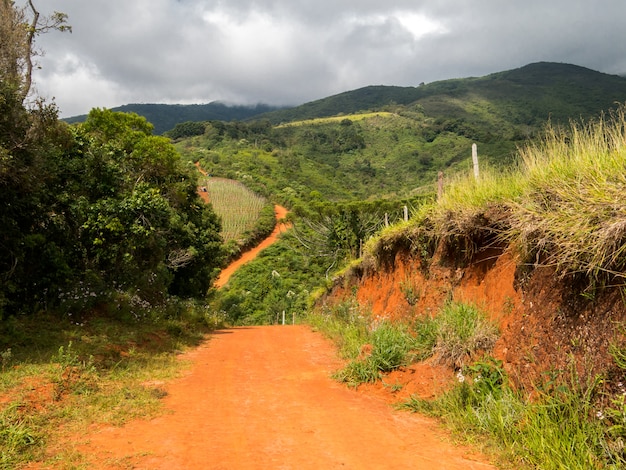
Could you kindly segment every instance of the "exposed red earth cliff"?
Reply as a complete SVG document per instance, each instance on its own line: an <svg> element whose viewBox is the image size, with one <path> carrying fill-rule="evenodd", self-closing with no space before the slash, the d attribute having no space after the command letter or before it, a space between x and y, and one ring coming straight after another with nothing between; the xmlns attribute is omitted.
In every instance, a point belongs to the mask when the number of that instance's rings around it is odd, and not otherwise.
<svg viewBox="0 0 626 470"><path fill-rule="evenodd" d="M598 373L608 377L618 373L608 352L609 343L624 333L620 327L626 320L626 310L621 288L615 287L597 291L592 299L581 294L570 278L558 278L551 267L523 266L509 248L489 248L478 253L470 263L462 267L439 252L426 268L419 257L405 251L399 251L389 260L378 267L364 268L336 281L336 286L323 301L338 302L355 295L360 304L369 308L374 318L381 318L410 320L420 315L433 315L449 299L473 304L484 310L492 320L499 325L501 335L493 351L495 357L502 360L506 371L516 384L531 386L545 379L546 372L567 371L574 364L581 377L591 377ZM404 384L403 393L417 392L424 397L432 396L441 390L442 385L454 379L454 372L427 362L392 373L387 382ZM404 286L411 285L417 296L409 304ZM425 380L424 373L433 379Z"/></svg>

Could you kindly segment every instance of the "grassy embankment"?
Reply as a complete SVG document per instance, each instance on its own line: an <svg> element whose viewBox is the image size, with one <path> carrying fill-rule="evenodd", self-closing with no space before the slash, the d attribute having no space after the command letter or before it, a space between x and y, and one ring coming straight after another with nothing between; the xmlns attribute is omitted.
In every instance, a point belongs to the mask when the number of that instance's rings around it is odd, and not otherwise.
<svg viewBox="0 0 626 470"><path fill-rule="evenodd" d="M507 242L518 250L522 260L554 267L556 275L575 275L585 281L584 295L592 296L607 282L622 284L626 275L625 243L626 221L623 199L626 180L626 120L623 108L610 116L587 124L573 124L569 130L549 129L542 141L520 149L520 167L506 172L483 171L479 179L462 178L448 185L440 200L420 207L409 222L390 227L368 243L364 262L384 255L394 243L412 244L411 248L420 253L429 253L421 244L445 243L455 247L469 261L478 243L497 240ZM536 384L532 401L524 391L511 387L500 362L487 355L472 364L465 363L471 350L457 348L474 342L475 350L488 350L493 341L493 329L488 328L470 305L449 304L432 320L418 320L412 325L370 324L367 311L357 305L341 305L313 316L312 322L338 339L351 363L336 376L352 385L377 379L384 372L413 359L434 355L459 368L457 386L434 401L413 398L403 407L440 416L462 435L473 441L485 443L513 467L552 469L624 468L626 464L626 405L624 393L599 397L601 377L582 377L573 372L559 383ZM624 344L613 343L610 352L618 366L626 370ZM372 353L363 358L361 346L366 343L372 344ZM393 341L381 341L380 337L396 337Z"/></svg>

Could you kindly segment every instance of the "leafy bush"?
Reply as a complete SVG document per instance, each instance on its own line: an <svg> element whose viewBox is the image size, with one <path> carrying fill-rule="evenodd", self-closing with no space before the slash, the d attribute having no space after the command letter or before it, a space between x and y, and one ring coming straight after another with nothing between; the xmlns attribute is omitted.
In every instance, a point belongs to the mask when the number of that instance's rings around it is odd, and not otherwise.
<svg viewBox="0 0 626 470"><path fill-rule="evenodd" d="M7 313L24 312L57 306L60 292L64 293L62 311L79 309L82 301L88 307L106 301L107 292L120 288L127 289L151 301L163 301L167 293L185 297L204 296L212 281L213 271L220 264L222 256L219 220L209 206L200 204L196 191L195 173L181 164L179 156L168 139L151 135L152 127L145 119L135 115L94 109L83 124L70 127L58 121L54 110L45 110L46 122L25 122L37 139L19 152L26 153L18 159L32 164L19 170L5 165L16 160L18 149L1 149L0 173L31 175L32 185L22 188L24 181L0 178L2 204L11 210L3 212L0 222L0 238L12 241L0 247L0 269L5 280L0 287L0 308ZM86 279L96 297L81 297ZM44 124L44 128L36 132L34 127Z"/></svg>

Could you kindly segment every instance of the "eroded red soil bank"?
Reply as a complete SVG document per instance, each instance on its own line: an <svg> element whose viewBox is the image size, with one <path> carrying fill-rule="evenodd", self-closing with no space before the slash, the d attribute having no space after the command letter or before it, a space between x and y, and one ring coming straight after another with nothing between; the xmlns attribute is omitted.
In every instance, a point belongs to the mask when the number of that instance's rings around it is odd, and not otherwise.
<svg viewBox="0 0 626 470"><path fill-rule="evenodd" d="M509 249L489 249L480 253L466 266L458 266L437 254L429 266L425 267L418 258L401 251L381 267L368 269L338 281L332 293L325 302L337 302L355 294L360 304L369 308L375 317L393 319L411 319L421 315L434 315L447 300L470 302L482 308L500 326L501 336L492 354L504 362L505 370L519 383L530 385L544 379L547 371L567 370L573 360L582 377L601 372L609 376L614 368L608 349L609 343L622 333L620 327L626 319L624 304L619 288L611 288L597 292L593 299L581 294L569 280L557 278L551 268L520 265L519 261ZM431 396L435 390L422 387L421 395ZM414 378L404 378L409 389ZM408 375L418 377L415 370ZM448 371L448 376L453 377L453 371ZM442 381L433 380L435 386Z"/></svg>

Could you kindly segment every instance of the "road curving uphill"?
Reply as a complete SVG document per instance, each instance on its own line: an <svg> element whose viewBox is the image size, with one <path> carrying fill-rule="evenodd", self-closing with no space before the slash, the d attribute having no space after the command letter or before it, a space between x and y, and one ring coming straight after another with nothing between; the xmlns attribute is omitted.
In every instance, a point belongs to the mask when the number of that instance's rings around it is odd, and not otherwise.
<svg viewBox="0 0 626 470"><path fill-rule="evenodd" d="M214 284L218 289L226 285L232 274L244 264L252 260L263 250L277 241L280 234L289 229L289 223L279 222L279 221L285 218L288 212L286 208L275 204L274 209L277 223L272 233L259 244L253 248L243 253L242 256L223 269Z"/></svg>

